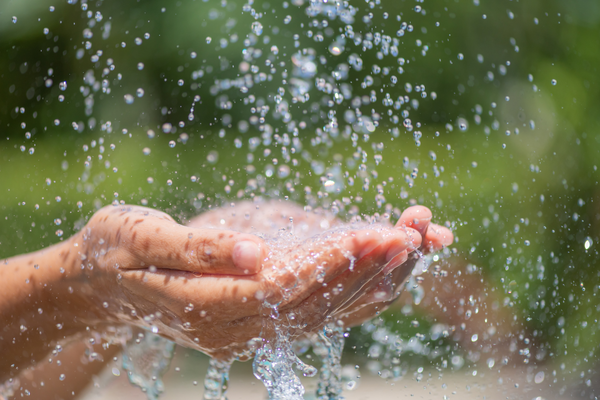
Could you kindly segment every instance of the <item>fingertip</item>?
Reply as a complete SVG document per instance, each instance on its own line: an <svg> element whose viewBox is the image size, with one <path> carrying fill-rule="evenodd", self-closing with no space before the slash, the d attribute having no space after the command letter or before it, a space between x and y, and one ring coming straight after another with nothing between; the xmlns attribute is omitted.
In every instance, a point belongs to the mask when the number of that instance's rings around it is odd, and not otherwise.
<svg viewBox="0 0 600 400"><path fill-rule="evenodd" d="M407 235L409 244L408 249L409 247L409 251L413 251L421 246L422 242L422 236L421 234L418 230L408 227L404 229Z"/></svg>
<svg viewBox="0 0 600 400"><path fill-rule="evenodd" d="M399 227L403 226L416 229L423 235L426 231L428 226L432 218L432 213L426 206L412 206L406 209L402 214L396 226Z"/></svg>
<svg viewBox="0 0 600 400"><path fill-rule="evenodd" d="M452 231L446 227L435 224L430 224L426 236L426 242L432 246L434 250L438 250L444 247L450 246L453 242L454 237Z"/></svg>
<svg viewBox="0 0 600 400"><path fill-rule="evenodd" d="M353 255L359 259L363 258L370 253L381 244L382 239L380 234L373 230L367 230L363 231L354 232L346 241L344 246L346 250L350 251Z"/></svg>
<svg viewBox="0 0 600 400"><path fill-rule="evenodd" d="M232 259L235 267L247 274L255 274L259 272L261 268L260 257L260 246L252 241L247 240L236 243L232 252Z"/></svg>

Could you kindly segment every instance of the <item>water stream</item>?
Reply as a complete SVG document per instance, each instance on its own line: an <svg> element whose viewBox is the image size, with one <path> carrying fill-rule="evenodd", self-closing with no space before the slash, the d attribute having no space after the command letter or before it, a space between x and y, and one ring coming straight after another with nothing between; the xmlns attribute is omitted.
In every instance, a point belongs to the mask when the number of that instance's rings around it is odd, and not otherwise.
<svg viewBox="0 0 600 400"><path fill-rule="evenodd" d="M175 344L171 341L151 332L145 332L137 337L126 343L122 356L123 362L122 366L127 373L129 381L146 393L148 400L157 400L164 389L162 377L168 369L175 350Z"/></svg>

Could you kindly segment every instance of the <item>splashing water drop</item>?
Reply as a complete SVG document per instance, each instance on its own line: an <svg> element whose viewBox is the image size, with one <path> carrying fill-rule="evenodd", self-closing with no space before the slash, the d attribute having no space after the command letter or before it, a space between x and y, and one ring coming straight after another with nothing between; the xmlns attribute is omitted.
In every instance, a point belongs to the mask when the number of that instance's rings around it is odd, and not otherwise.
<svg viewBox="0 0 600 400"><path fill-rule="evenodd" d="M253 364L254 375L263 382L267 390L269 396L269 400L283 399L288 400L303 400L305 390L301 382L292 369L292 362L297 361L301 362L294 353L291 344L286 336L278 330L276 339L272 341L264 340L263 345L256 353Z"/></svg>
<svg viewBox="0 0 600 400"><path fill-rule="evenodd" d="M334 400L341 399L342 389L342 384L341 380L342 376L341 358L345 341L343 331L341 327L333 324L328 324L318 335L319 340L314 342L314 351L321 358L322 364L320 372L316 398Z"/></svg>
<svg viewBox="0 0 600 400"><path fill-rule="evenodd" d="M134 340L128 342L123 351L123 368L128 372L127 376L132 384L139 387L146 393L148 400L157 400L159 396L164 390L164 386L161 378L168 368L174 354L175 344L170 341L150 332L145 332L142 340L138 343Z"/></svg>
<svg viewBox="0 0 600 400"><path fill-rule="evenodd" d="M252 32L258 36L260 36L263 32L263 27L261 23L257 21L254 21L251 26Z"/></svg>
<svg viewBox="0 0 600 400"><path fill-rule="evenodd" d="M329 51L332 55L337 56L341 55L345 49L345 47L339 43L335 42L328 47Z"/></svg>
<svg viewBox="0 0 600 400"><path fill-rule="evenodd" d="M206 400L226 400L225 394L228 387L229 373L232 362L225 361L221 361L211 358L209 363L209 367L204 380L204 390L205 388L203 399Z"/></svg>

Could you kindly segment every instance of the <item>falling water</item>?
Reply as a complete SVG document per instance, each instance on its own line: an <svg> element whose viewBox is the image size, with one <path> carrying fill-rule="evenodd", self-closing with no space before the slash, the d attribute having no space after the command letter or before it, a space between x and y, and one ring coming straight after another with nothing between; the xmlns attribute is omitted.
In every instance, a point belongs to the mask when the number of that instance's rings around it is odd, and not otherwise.
<svg viewBox="0 0 600 400"><path fill-rule="evenodd" d="M473 238L489 234L497 223L498 243L472 239L469 255L505 253L500 280L506 286L505 305L523 308L528 322L540 319L572 354L581 349L578 329L592 328L591 311L582 299L600 286L586 283L592 272L569 274L576 289L564 291L560 267L572 272L576 263L563 261L576 243L580 253L592 256L597 250L598 236L576 223L587 223L583 198L576 202L577 211L554 227L541 218L555 213L554 208L572 209L569 203L552 203L551 198L569 199L578 179L594 182L594 172L568 168L553 170L544 157L552 158L556 110L564 109L557 99L567 98L576 112L589 93L579 89L561 64L537 68L542 79L511 75L519 49L517 32L511 32L505 57L457 52L448 28L461 14L447 4L439 7L419 1L393 15L380 1L292 0L268 5L253 0L216 2L204 19L224 25L195 40L197 47L171 52L173 71L160 71L165 87L138 87L137 77L152 67L134 51L159 41L148 24L135 30L117 24L104 5L69 0L70 8L76 7L82 26L74 48L64 46L64 35L36 25L44 44L41 52L62 54L83 72L70 75L13 51L10 67L33 82L10 84L6 93L16 97L11 118L1 123L22 128L15 150L29 161L45 152L39 133L72 127L79 142L69 174L80 164L75 189L36 200L43 206L68 201L89 212L110 198L116 205L130 200L103 185L139 187L138 203L162 208L163 192L175 193L174 214L189 203L193 213L228 198L287 197L315 209L321 207L348 217L357 217L367 206L389 217L397 212L396 192L400 199L431 197L438 208L455 207L453 201L487 215L475 222L461 215L460 226L482 225ZM343 376L341 354L347 332L332 322L312 337L300 339L321 361L315 368L304 363L288 322L274 317L264 329L275 332L274 337L256 339L254 373L264 383L272 399L301 399L305 392L298 374L319 377L318 399L340 398ZM399 361L401 354L414 353L432 357L422 342L448 336L448 327L436 323L428 332L405 338L376 318L359 329L373 340L368 352L370 369L384 378L400 378L406 373ZM149 399L157 399L164 388L161 379L173 355L174 344L149 331L126 343L122 364L131 382L145 391ZM144 144L136 150L151 164L141 183L127 179L127 161L110 155L143 129ZM430 104L439 96L415 78L423 64L436 64L432 71L444 79L456 73L457 80L443 83L451 88L442 113ZM206 399L225 399L230 363L211 359L204 386ZM504 153L526 168L526 179L508 183L504 170L477 180L477 173L495 158L505 162ZM509 92L480 106L468 91L487 91L486 83L496 88L514 85L515 94L529 92L541 97L519 103ZM537 260L531 252L541 231L558 232L571 231L573 239L558 240L565 254L540 248ZM473 185L489 186L489 177L509 186L506 197L500 185L493 200L469 202ZM39 123L37 102L59 107L81 105L80 111ZM65 223L56 214L49 221L57 238L63 239L75 220ZM413 275L405 286L417 306L426 295ZM483 12L478 20L503 24L522 16L502 9L504 23ZM235 148L237 174L222 166L230 160L221 148ZM200 173L175 166L186 157L186 145ZM21 384L15 379L0 385L0 398L8 396ZM510 209L510 199L519 199L531 184L531 197L501 215L499 208ZM429 140L432 149L424 161L411 152ZM569 159L591 133L581 135L563 158ZM32 15L7 18L15 28L27 22ZM566 323L568 304L577 304L574 323ZM172 94L169 101L147 103L161 91ZM468 77L458 72L469 62L481 66L482 71L469 67ZM48 191L57 187L55 177L40 181ZM427 193L411 189L431 178ZM517 215L531 199L537 204L524 215ZM295 241L289 237L271 243L277 248ZM166 5L157 16L170 16L175 7ZM541 179L540 165L557 176ZM529 352L529 338L524 328L520 340ZM472 7L459 9L480 12L479 0L472 0ZM61 159L59 175L69 170L69 162ZM558 89L572 87L574 94L559 96ZM425 109L435 116L425 122L419 111ZM477 135L483 137L483 148L471 144ZM523 13L537 29L539 18ZM555 184L566 192L546 193ZM589 382L589 370L581 369L582 379ZM40 167L31 161L32 169L21 168L28 174ZM277 306L265 305L265 309L277 315ZM67 18L61 16L54 25L55 31ZM450 140L431 143L444 133ZM57 14L53 6L43 22ZM413 143L397 144L406 135ZM153 145L164 138L164 149ZM200 115L207 109L213 121ZM50 107L39 116L56 112ZM526 140L542 144L532 148ZM508 154L511 145L521 149ZM127 51L132 61L118 53ZM425 124L437 127L428 133ZM148 114L160 115L155 121Z"/></svg>
<svg viewBox="0 0 600 400"><path fill-rule="evenodd" d="M128 379L132 384L141 388L146 394L149 400L157 400L164 390L164 386L161 378L168 368L171 360L174 354L175 347L174 343L155 334L150 332L145 332L128 342L124 348L123 355L123 367L127 372Z"/></svg>
<svg viewBox="0 0 600 400"><path fill-rule="evenodd" d="M228 361L221 361L211 358L204 382L204 400L226 400L226 394L229 378L229 371L232 363Z"/></svg>
<svg viewBox="0 0 600 400"><path fill-rule="evenodd" d="M322 364L320 372L317 393L317 399L322 400L336 400L341 398L342 390L342 370L341 359L344 346L344 333L343 328L335 324L327 324L318 335L318 340L313 342L314 351L320 358Z"/></svg>

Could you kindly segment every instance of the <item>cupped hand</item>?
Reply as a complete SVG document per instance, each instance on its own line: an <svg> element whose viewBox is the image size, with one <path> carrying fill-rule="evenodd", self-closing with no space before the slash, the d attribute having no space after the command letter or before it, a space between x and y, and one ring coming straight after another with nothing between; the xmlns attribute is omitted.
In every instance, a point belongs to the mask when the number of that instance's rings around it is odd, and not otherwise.
<svg viewBox="0 0 600 400"><path fill-rule="evenodd" d="M416 230L423 239L418 251L411 253L403 269L396 269L384 277L380 274L373 280L381 282L374 288L365 292L347 307L342 313L344 323L348 326L354 326L372 318L373 316L389 307L400 295L406 278L414 268L420 257L427 254L439 251L453 243L453 234L448 228L432 223L432 212L425 206L413 206L406 209L402 214L395 226L400 229L408 227Z"/></svg>
<svg viewBox="0 0 600 400"><path fill-rule="evenodd" d="M412 206L405 210L393 228L412 236L412 243L419 251L411 253L411 248L397 256L393 263L403 266L392 270L383 269L347 301L345 306L335 312L332 317L339 318L348 326L357 325L371 318L391 305L398 297L402 290L402 285L422 255L438 251L452 244L454 235L448 228L432 223L432 213L426 206ZM333 227L339 227L345 225L332 214L326 211L308 212L295 203L284 201L274 200L262 203L243 202L220 208L204 213L192 219L187 225L200 228L220 227L248 233L259 232L269 235L274 235L279 231L286 230L301 238L320 234ZM383 225L392 226L384 220Z"/></svg>
<svg viewBox="0 0 600 400"><path fill-rule="evenodd" d="M119 323L129 323L150 329L187 347L195 348L213 356L227 358L241 354L248 349L248 340L270 333L264 331L265 322L275 310L295 335L313 331L356 301L356 294L374 289L379 282L373 278L404 268L408 253L422 242L418 231L410 228L398 229L382 226L348 227L324 232L303 240L292 237L261 238L216 219L223 230L196 223L187 227L178 224L166 214L147 208L131 206L105 207L96 213L79 235L82 242L81 265L88 281L91 312L86 318ZM329 226L319 217L309 217L308 228L317 220L321 232L336 222L329 217ZM302 209L297 209L297 228L302 224ZM241 222L249 218L245 214L232 219ZM221 208L221 217L226 216Z"/></svg>

